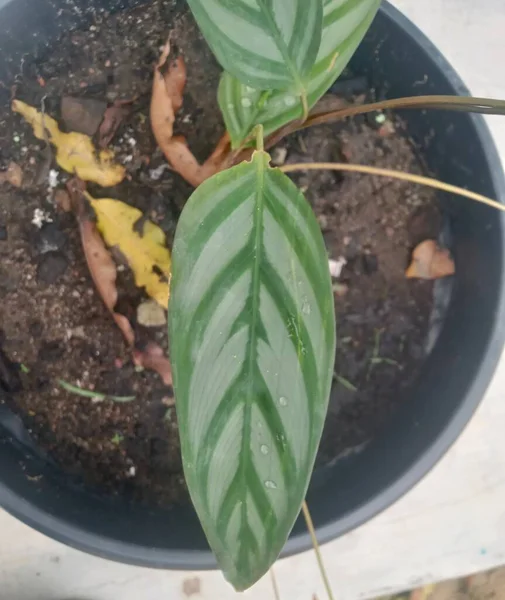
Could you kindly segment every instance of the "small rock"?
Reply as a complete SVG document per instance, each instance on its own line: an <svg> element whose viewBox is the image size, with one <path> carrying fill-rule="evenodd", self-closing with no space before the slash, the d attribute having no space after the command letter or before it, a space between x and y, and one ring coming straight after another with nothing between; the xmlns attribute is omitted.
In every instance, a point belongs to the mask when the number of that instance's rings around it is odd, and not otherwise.
<svg viewBox="0 0 505 600"><path fill-rule="evenodd" d="M60 252L55 251L51 251L44 254L43 255L39 263L37 270L37 278L40 283L49 284L47 285L53 284L64 274L68 267L68 262L64 255Z"/></svg>
<svg viewBox="0 0 505 600"><path fill-rule="evenodd" d="M8 166L7 171L3 172L0 172L0 184L5 183L3 182L9 183L15 187L21 187L23 180L23 173L21 167L12 161Z"/></svg>
<svg viewBox="0 0 505 600"><path fill-rule="evenodd" d="M97 132L107 108L107 103L99 100L87 98L79 98L68 96L62 97L61 108L62 119L69 131L81 133L92 136Z"/></svg>
<svg viewBox="0 0 505 600"><path fill-rule="evenodd" d="M370 275L374 273L378 270L378 260L376 255L370 254L363 254L362 257L362 264L363 270L366 275Z"/></svg>
<svg viewBox="0 0 505 600"><path fill-rule="evenodd" d="M139 305L137 309L137 320L139 324L145 327L161 327L165 325L167 321L166 314L163 308L154 300L148 300Z"/></svg>
<svg viewBox="0 0 505 600"><path fill-rule="evenodd" d="M127 472L127 477L128 477L132 478L136 476L136 468L135 466L131 466Z"/></svg>
<svg viewBox="0 0 505 600"><path fill-rule="evenodd" d="M3 225L0 225L0 241L5 241L9 238L8 237L7 227Z"/></svg>
<svg viewBox="0 0 505 600"><path fill-rule="evenodd" d="M39 321L33 321L29 326L29 334L35 338L39 338L42 334L44 330L43 324Z"/></svg>
<svg viewBox="0 0 505 600"><path fill-rule="evenodd" d="M59 179L59 173L56 169L52 169L49 171L48 178L48 184L50 189L53 189L57 187Z"/></svg>
<svg viewBox="0 0 505 600"><path fill-rule="evenodd" d="M47 254L45 253L61 250L65 247L67 240L66 236L58 227L55 223L45 223L35 235L35 248L38 254Z"/></svg>
<svg viewBox="0 0 505 600"><path fill-rule="evenodd" d="M347 264L347 260L342 256L337 259L338 260L329 259L328 263L331 276L334 278L339 278L345 265Z"/></svg>
<svg viewBox="0 0 505 600"><path fill-rule="evenodd" d="M38 359L43 361L50 362L55 362L62 358L65 352L64 346L57 339L52 341L47 341L42 343L39 349L38 354Z"/></svg>
<svg viewBox="0 0 505 600"><path fill-rule="evenodd" d="M285 164L287 158L288 152L287 148L283 147L276 147L272 152L272 164L276 166L281 166Z"/></svg>
<svg viewBox="0 0 505 600"><path fill-rule="evenodd" d="M52 223L53 221L49 213L37 207L34 211L32 221L31 221L34 226L40 229L44 223Z"/></svg>

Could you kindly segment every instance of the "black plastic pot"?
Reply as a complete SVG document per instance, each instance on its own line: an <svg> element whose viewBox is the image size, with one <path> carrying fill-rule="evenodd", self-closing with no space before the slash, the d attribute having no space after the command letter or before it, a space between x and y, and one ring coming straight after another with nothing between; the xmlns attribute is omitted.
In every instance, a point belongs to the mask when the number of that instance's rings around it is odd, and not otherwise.
<svg viewBox="0 0 505 600"><path fill-rule="evenodd" d="M503 268L505 238L503 214L467 200L445 196L440 198L448 221L451 245L458 269L450 293L449 306L434 347L425 362L422 372L403 400L401 407L380 435L365 450L315 473L308 498L320 541L325 542L355 528L401 497L432 468L463 430L480 401L497 364L505 336L505 312ZM165 511L132 506L120 498L109 498L75 483L53 465L32 451L18 421L10 416L0 428L0 505L24 522L57 540L94 554L124 562L163 568L211 568L216 565L193 510L188 506ZM354 72L365 75L390 97L418 94L464 94L468 93L454 71L427 39L390 5L385 4L352 63ZM462 113L405 111L409 134L416 139L429 169L439 178L505 201L505 185L501 165L483 118ZM18 70L23 53L31 54L63 30L83 24L99 8L119 9L136 3L128 0L0 0L0 79ZM311 545L302 520L298 521L283 554L287 555L306 549ZM37 483L27 479L26 474L44 475Z"/></svg>

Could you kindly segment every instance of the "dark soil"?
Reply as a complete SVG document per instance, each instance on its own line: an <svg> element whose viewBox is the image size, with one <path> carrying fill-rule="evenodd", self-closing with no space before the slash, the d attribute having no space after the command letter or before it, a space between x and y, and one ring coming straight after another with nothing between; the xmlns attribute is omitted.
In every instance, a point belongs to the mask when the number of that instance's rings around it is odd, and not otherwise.
<svg viewBox="0 0 505 600"><path fill-rule="evenodd" d="M75 219L54 203L55 194L70 176L57 168L48 147L34 138L29 127L9 111L10 89L0 88L0 171L14 160L25 173L21 190L5 184L0 187L0 381L9 394L1 396L21 417L35 440L57 463L91 483L148 502L174 503L186 497L172 392L155 373L136 371L121 335L95 291L85 263ZM415 376L423 358L432 303L433 283L407 280L404 275L412 248L422 240L439 236L439 217L434 193L402 183L348 174L326 172L295 176L316 209L331 259L347 261L335 285L339 345L330 410L319 459L323 464L371 439L400 401L402 391ZM175 10L175 0L157 0L146 7L114 16L103 15L86 31L71 32L35 59L26 58L22 73L13 74L14 96L61 120L61 98L69 95L105 101L133 100L132 109L111 144L119 160L128 168L128 177L119 187L105 191L89 186L94 196L118 198L135 206L163 228L171 242L180 211L192 188L167 168L150 131L148 115L153 66L169 33L186 60L189 82L177 126L199 159L207 157L224 130L216 100L216 85L219 69L190 16ZM354 121L343 126L316 128L280 144L287 152L287 162L341 160L422 172L416 155L397 120L378 125L373 118ZM58 379L106 394L137 396L132 403L97 402L65 391L57 384ZM121 302L133 315L143 295L135 289L126 269L120 273ZM136 324L138 339L154 338L166 348L165 326L149 331ZM32 223L37 208L47 216L41 230ZM58 172L57 188L48 188L50 168Z"/></svg>

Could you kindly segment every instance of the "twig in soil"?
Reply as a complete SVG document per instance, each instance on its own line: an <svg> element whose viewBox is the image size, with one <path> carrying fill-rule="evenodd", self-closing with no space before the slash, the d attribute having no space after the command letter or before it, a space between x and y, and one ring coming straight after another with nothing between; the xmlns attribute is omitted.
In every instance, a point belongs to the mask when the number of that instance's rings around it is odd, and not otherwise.
<svg viewBox="0 0 505 600"><path fill-rule="evenodd" d="M401 370L402 368L401 364L397 361L380 355L380 342L382 334L384 330L382 329L376 329L374 336L374 347L367 374L367 380L368 380L375 365L386 364L397 368Z"/></svg>
<svg viewBox="0 0 505 600"><path fill-rule="evenodd" d="M346 389L352 392L357 392L358 388L352 384L349 380L335 372L334 373L333 378L334 378L336 382L343 386Z"/></svg>
<svg viewBox="0 0 505 600"><path fill-rule="evenodd" d="M311 515L306 501L304 500L302 506L302 510L311 539L316 556L316 558L323 581L329 600L334 600L333 594L320 549L317 539Z"/></svg>
<svg viewBox="0 0 505 600"><path fill-rule="evenodd" d="M462 196L492 207L498 210L505 211L505 205L485 196L454 185L445 183L433 178L395 170L373 167L364 165L341 163L297 163L286 165L280 168L281 172L288 173L298 171L321 170L330 170L356 172L376 176L387 177L429 187L457 195Z"/></svg>
<svg viewBox="0 0 505 600"><path fill-rule="evenodd" d="M64 389L69 392L83 397L90 398L96 402L101 402L105 400L110 400L114 402L123 403L134 401L136 398L136 396L117 396L105 394L91 390L86 390L80 387L72 385L67 382L63 380L59 379L58 384Z"/></svg>

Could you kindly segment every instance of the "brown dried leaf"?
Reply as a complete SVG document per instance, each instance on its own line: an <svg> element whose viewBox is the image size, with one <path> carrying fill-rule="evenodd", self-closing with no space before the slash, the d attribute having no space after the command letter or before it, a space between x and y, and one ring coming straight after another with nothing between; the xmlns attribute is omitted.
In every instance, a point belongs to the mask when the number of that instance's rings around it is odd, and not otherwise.
<svg viewBox="0 0 505 600"><path fill-rule="evenodd" d="M117 273L116 266L94 222L87 216L86 209L83 182L75 179L69 182L68 187L74 210L78 220L82 243L88 267L96 287L105 304L129 345L133 347L135 343L135 334L128 318L115 311L118 298L118 291L116 285ZM143 350L133 348L133 360L135 364L149 370L153 370L159 374L166 385L172 385L172 372L170 363L163 350L157 343L150 341Z"/></svg>
<svg viewBox="0 0 505 600"><path fill-rule="evenodd" d="M111 142L125 118L130 114L131 109L124 106L124 103L116 102L105 110L102 121L99 128L98 137L98 146L101 148L106 148Z"/></svg>
<svg viewBox="0 0 505 600"><path fill-rule="evenodd" d="M59 189L55 191L54 197L54 201L57 207L64 212L70 212L72 209L71 200L69 195L67 191L63 189Z"/></svg>
<svg viewBox="0 0 505 600"><path fill-rule="evenodd" d="M204 164L201 166L188 147L185 139L181 136L173 137L173 128L177 111L181 108L183 101L183 94L186 82L186 69L183 57L179 56L169 64L170 46L168 42L163 49L160 59L154 73L150 115L152 128L156 141L173 169L191 184L196 187L223 168L230 149L229 139L226 133L223 137L215 151Z"/></svg>
<svg viewBox="0 0 505 600"><path fill-rule="evenodd" d="M74 179L68 185L79 226L82 244L89 270L96 287L101 297L124 336L129 345L134 346L135 336L129 320L124 316L114 311L118 298L118 291L116 285L117 273L115 264L95 224L86 213L82 188Z"/></svg>
<svg viewBox="0 0 505 600"><path fill-rule="evenodd" d="M0 172L0 185L3 183L8 183L15 187L19 188L22 186L23 178L23 173L21 167L12 161L5 172Z"/></svg>
<svg viewBox="0 0 505 600"><path fill-rule="evenodd" d="M406 272L406 278L416 278L432 280L441 278L455 274L455 267L453 259L451 258L449 250L442 248L433 240L425 240L416 247L413 252L411 264Z"/></svg>
<svg viewBox="0 0 505 600"><path fill-rule="evenodd" d="M149 342L143 351L135 349L133 353L133 359L135 364L149 370L152 370L158 373L161 377L165 385L172 385L172 374L171 365L162 348L156 342Z"/></svg>

